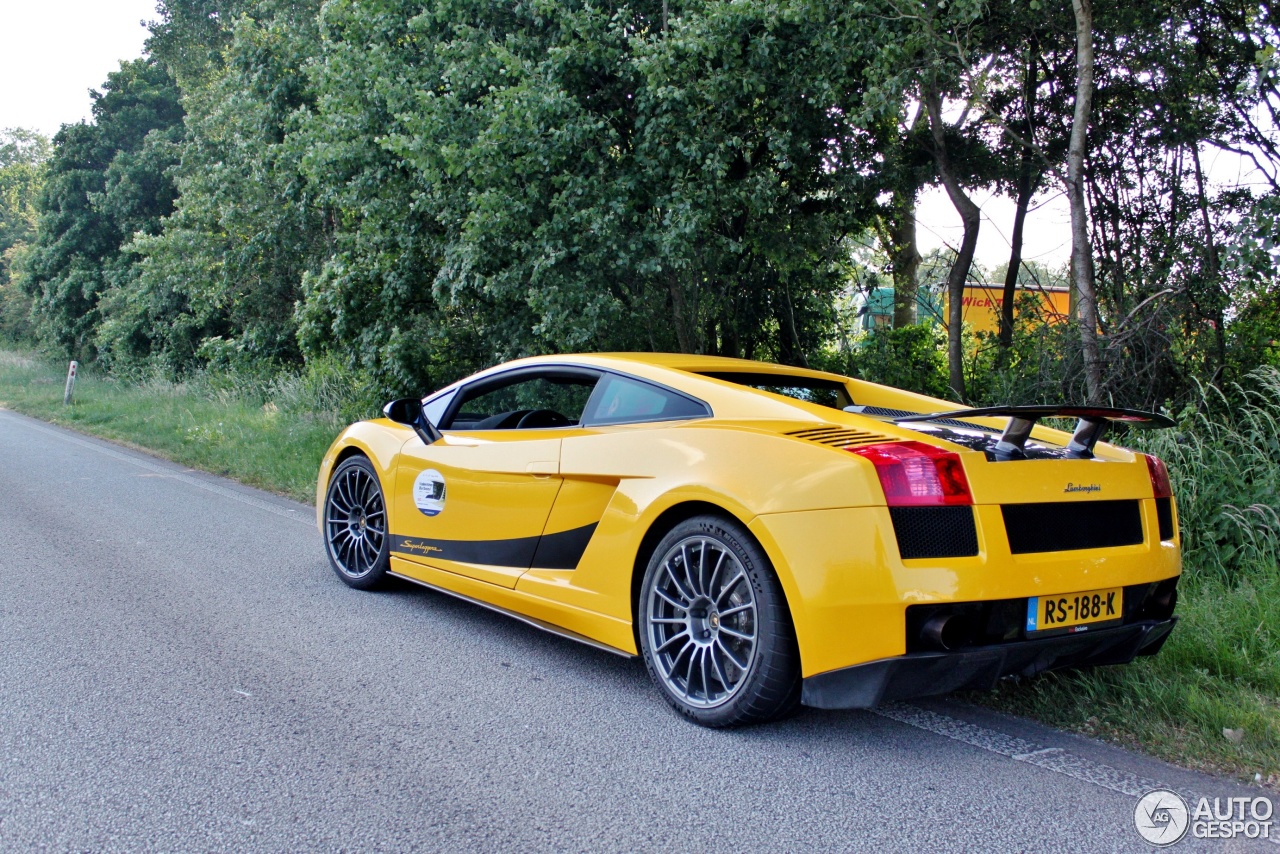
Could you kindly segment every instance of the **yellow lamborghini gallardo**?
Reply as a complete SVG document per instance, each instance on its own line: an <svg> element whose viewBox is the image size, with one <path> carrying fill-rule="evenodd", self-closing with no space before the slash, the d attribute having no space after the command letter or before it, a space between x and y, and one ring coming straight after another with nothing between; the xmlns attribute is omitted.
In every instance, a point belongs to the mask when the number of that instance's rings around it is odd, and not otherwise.
<svg viewBox="0 0 1280 854"><path fill-rule="evenodd" d="M384 418L353 424L338 437L323 460L317 485L318 524L336 575L350 586L366 590L393 575L469 600L556 633L627 656L642 655L657 687L677 711L703 726L723 726L771 719L801 703L822 708L870 707L883 701L989 686L1001 677L1056 668L1120 663L1157 652L1173 627L1180 559L1176 509L1161 461L1099 441L1112 421L1169 427L1163 416L1127 410L1061 406L1017 406L959 410L944 401L828 373L735 359L673 354L600 354L528 358L486 370L426 397L389 402ZM1074 418L1072 433L1038 422Z"/></svg>

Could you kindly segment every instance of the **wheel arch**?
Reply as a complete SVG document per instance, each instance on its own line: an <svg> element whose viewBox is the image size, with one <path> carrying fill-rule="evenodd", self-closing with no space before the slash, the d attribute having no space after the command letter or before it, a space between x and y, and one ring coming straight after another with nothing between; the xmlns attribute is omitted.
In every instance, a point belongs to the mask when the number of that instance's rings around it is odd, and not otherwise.
<svg viewBox="0 0 1280 854"><path fill-rule="evenodd" d="M389 502L394 489L395 461L400 448L413 436L412 431L383 419L373 422L358 422L345 429L335 440L326 453L320 464L316 484L316 505L317 527L323 532L323 507L328 487L334 471L341 463L357 455L365 457L372 465Z"/></svg>
<svg viewBox="0 0 1280 854"><path fill-rule="evenodd" d="M341 450L337 455L334 460L332 468L329 474L331 480L332 477L332 471L352 456L364 456L367 460L369 456L365 449L355 445L348 445Z"/></svg>
<svg viewBox="0 0 1280 854"><path fill-rule="evenodd" d="M318 509L322 519L321 530L331 566L345 584L359 590L370 590L380 585L389 567L391 539L389 517L390 497L384 486L377 465L368 455L358 448L345 448L337 454L328 475L324 502Z"/></svg>
<svg viewBox="0 0 1280 854"><path fill-rule="evenodd" d="M768 558L780 585L784 603L791 618L793 630L798 630L796 610L792 600L792 594L795 589L791 579L784 577L790 567L752 530L748 520L721 505L702 499L685 499L666 508L649 525L638 547L631 572L630 593L632 631L637 650L641 649L639 636L640 624L639 603L641 588L648 563L658 544L666 534L682 522L700 515L717 516L731 520L738 524Z"/></svg>

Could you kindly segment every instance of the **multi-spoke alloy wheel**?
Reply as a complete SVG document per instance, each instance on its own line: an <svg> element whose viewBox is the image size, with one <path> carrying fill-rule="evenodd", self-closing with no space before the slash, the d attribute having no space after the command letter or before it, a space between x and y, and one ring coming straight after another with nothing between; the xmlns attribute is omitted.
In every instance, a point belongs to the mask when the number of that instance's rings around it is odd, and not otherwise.
<svg viewBox="0 0 1280 854"><path fill-rule="evenodd" d="M372 465L365 457L356 456L350 458L337 467L330 481L324 512L327 549L331 563L340 578L350 586L365 589L375 586L385 575L388 565L387 514L382 490Z"/></svg>
<svg viewBox="0 0 1280 854"><path fill-rule="evenodd" d="M646 608L648 616L648 639L664 685L691 706L710 709L729 700L741 687L755 656L757 636L756 599L741 562L721 543L706 536L686 536L669 549L661 561L659 576L650 590Z"/></svg>
<svg viewBox="0 0 1280 854"><path fill-rule="evenodd" d="M690 519L671 530L654 551L643 582L640 601L641 645L649 671L669 701L682 713L705 726L723 726L768 719L785 712L798 701L798 657L787 607L765 555L746 531L725 520L706 516Z"/></svg>

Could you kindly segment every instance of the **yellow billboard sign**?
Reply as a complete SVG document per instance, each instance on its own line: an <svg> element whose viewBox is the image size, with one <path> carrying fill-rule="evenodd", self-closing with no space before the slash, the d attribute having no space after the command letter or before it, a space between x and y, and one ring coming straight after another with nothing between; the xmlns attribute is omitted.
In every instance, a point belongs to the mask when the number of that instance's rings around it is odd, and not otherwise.
<svg viewBox="0 0 1280 854"><path fill-rule="evenodd" d="M962 301L962 314L964 322L975 330L994 333L999 331L1001 310L1004 296L1003 285L991 283L966 285ZM1035 309L1043 322L1058 322L1068 318L1070 309L1070 296L1067 288L1032 287L1019 288L1016 293L1018 311L1023 312L1023 300L1028 296L1033 297ZM949 301L944 293L944 305L949 307ZM944 307L944 317L949 317L948 308Z"/></svg>

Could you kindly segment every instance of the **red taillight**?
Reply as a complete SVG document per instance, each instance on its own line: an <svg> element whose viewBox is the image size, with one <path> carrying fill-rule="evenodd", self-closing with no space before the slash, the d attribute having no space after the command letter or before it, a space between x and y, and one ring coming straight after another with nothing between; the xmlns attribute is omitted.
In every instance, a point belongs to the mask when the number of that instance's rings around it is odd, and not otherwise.
<svg viewBox="0 0 1280 854"><path fill-rule="evenodd" d="M848 450L872 462L875 467L889 506L922 506L971 505L973 500L959 455L918 442L909 441L874 445Z"/></svg>
<svg viewBox="0 0 1280 854"><path fill-rule="evenodd" d="M1146 461L1155 498L1172 498L1171 484L1166 466L1160 459L1152 455L1143 455Z"/></svg>

